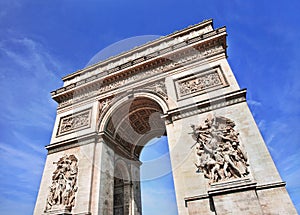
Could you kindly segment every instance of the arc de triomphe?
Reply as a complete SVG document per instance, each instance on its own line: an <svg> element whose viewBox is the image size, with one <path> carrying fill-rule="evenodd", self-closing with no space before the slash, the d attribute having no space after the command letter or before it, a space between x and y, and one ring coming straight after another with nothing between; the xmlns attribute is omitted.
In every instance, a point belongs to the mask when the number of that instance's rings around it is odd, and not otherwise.
<svg viewBox="0 0 300 215"><path fill-rule="evenodd" d="M226 27L213 29L212 20L208 20L161 38L78 71L63 78L64 86L52 92L52 97L58 104L57 115L51 142L46 148L48 153L34 214L104 214L130 214L134 215L141 214L140 171L141 164L139 157L144 145L153 138L167 135L178 209L179 214L297 214L288 194L258 129L246 102L246 90L240 88L227 61Z"/></svg>

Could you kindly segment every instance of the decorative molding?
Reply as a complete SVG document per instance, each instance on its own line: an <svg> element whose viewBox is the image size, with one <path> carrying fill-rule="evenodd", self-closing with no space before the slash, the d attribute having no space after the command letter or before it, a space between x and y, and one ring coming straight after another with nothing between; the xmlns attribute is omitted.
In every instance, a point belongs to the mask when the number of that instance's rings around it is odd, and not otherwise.
<svg viewBox="0 0 300 215"><path fill-rule="evenodd" d="M60 151L64 151L73 148L89 144L94 143L97 141L97 135L95 132L87 135L80 136L76 136L76 138L70 139L69 139L66 141L62 141L50 144L46 146L47 151L48 149L48 154L52 154Z"/></svg>
<svg viewBox="0 0 300 215"><path fill-rule="evenodd" d="M240 90L236 91L223 95L211 98L200 102L192 103L186 106L168 111L168 114L167 114L163 116L166 120L167 124L169 124L177 120L199 114L222 108L228 106L247 101L246 100L246 89L242 89L244 90Z"/></svg>
<svg viewBox="0 0 300 215"><path fill-rule="evenodd" d="M74 114L66 116L61 118L60 121L58 129L57 136L65 134L79 130L85 129L90 127L91 115L92 108L86 110L78 112Z"/></svg>
<svg viewBox="0 0 300 215"><path fill-rule="evenodd" d="M149 85L143 86L143 89L149 90L153 92L154 92L162 97L166 100L168 100L167 92L165 84L165 82L166 81L162 80Z"/></svg>
<svg viewBox="0 0 300 215"><path fill-rule="evenodd" d="M101 122L99 121L101 118L102 113L107 110L110 106L112 102L112 101L114 98L112 95L111 97L105 98L99 101L98 116L97 121L97 125Z"/></svg>
<svg viewBox="0 0 300 215"><path fill-rule="evenodd" d="M195 94L204 93L210 90L213 90L228 86L228 84L222 71L220 66L218 66L205 71L200 71L195 74L191 75L175 80L175 85L178 99L183 99L191 96L195 96Z"/></svg>
<svg viewBox="0 0 300 215"><path fill-rule="evenodd" d="M225 51L224 47L218 42L212 42L212 43L208 46L194 47L184 51L181 53L175 53L175 54L160 58L136 68L129 69L129 70L115 76L111 77L107 77L105 80L101 79L85 90L81 89L76 90L75 88L80 85L81 81L74 84L68 86L68 89L74 89L73 91L68 93L65 95L57 95L64 92L67 87L64 87L52 92L53 99L59 102L58 108L62 108L80 101L117 89L129 84L160 74L167 72L172 69L178 68L183 66L188 63L198 60L205 59L214 55ZM95 77L95 78L91 80L99 79Z"/></svg>
<svg viewBox="0 0 300 215"><path fill-rule="evenodd" d="M78 163L78 159L73 155L65 156L60 158L58 162L52 163L57 165L56 169L53 173L51 186L49 188L49 192L45 209L45 213L51 213L51 211L59 212L61 213L70 212L75 205L75 194L78 189L77 185Z"/></svg>
<svg viewBox="0 0 300 215"><path fill-rule="evenodd" d="M257 190L271 189L274 188L285 187L286 185L286 183L282 181L282 182L269 183L263 184L258 184L257 186Z"/></svg>
<svg viewBox="0 0 300 215"><path fill-rule="evenodd" d="M217 182L221 182L227 185L224 181L228 181L230 179L242 178L249 175L247 154L244 150L240 143L238 135L240 134L235 131L235 122L223 116L213 116L206 119L203 125L196 126L194 125L191 126L193 130L192 135L196 141L195 146L194 144L197 157L197 161L195 164L197 168L197 172L203 173L205 177L209 179L211 184Z"/></svg>
<svg viewBox="0 0 300 215"><path fill-rule="evenodd" d="M183 30L177 31L168 35L134 48L128 51L122 53L116 56L114 56L83 69L71 74L64 77L63 81L71 80L75 77L79 75L83 76L88 75L95 70L98 69L102 71L106 71L111 69L114 71L118 70L118 67L122 68L138 63L143 62L151 56L156 56L160 54L166 53L174 49L185 46L186 44L190 44L196 41L207 39L207 38L226 31L226 28L224 27L214 30L213 27L212 19L210 19L194 25L187 28Z"/></svg>

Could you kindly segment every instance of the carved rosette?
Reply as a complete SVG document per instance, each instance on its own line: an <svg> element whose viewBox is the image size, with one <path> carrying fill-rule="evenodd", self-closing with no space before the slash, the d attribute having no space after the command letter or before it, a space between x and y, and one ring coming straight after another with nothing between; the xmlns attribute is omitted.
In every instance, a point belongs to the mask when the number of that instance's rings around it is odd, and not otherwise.
<svg viewBox="0 0 300 215"><path fill-rule="evenodd" d="M46 205L45 212L58 211L71 211L75 204L75 194L78 189L77 185L78 165L78 159L73 155L65 156L60 158L58 162L52 163L57 165L56 169L53 173L51 186L49 188L49 192Z"/></svg>
<svg viewBox="0 0 300 215"><path fill-rule="evenodd" d="M249 167L247 155L243 149L239 141L238 135L240 134L234 130L235 124L232 120L221 116L214 116L213 118L205 120L204 124L197 127L194 125L191 126L193 130L193 137L196 141L195 146L197 161L195 164L197 168L197 172L203 173L206 178L210 179L210 184L216 182L223 181L234 178L241 178L246 176L249 174L248 165Z"/></svg>

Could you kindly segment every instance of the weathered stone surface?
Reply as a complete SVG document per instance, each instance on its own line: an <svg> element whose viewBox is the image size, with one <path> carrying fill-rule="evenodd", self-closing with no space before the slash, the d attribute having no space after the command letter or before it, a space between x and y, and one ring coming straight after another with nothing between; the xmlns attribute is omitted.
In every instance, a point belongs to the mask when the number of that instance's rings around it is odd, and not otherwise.
<svg viewBox="0 0 300 215"><path fill-rule="evenodd" d="M60 209L65 213L65 211L71 211L75 204L75 195L78 189L77 184L78 164L78 159L73 155L66 155L54 163L58 166L53 173L51 186L49 188L49 192L46 205L45 212L50 212L54 210L56 211Z"/></svg>
<svg viewBox="0 0 300 215"><path fill-rule="evenodd" d="M226 28L213 29L211 19L158 40L65 77L64 87L52 92L52 96L59 104L51 141L47 148L49 152L46 162L34 213L35 215L64 213L75 214L124 214L139 215L142 211L140 187L140 164L139 157L144 145L153 138L167 134L178 209L179 214L297 214L293 205L258 129L246 102L246 90L241 90L226 59ZM60 160L72 156L76 157L77 174L75 184L71 186L75 194L70 204L64 204L49 191L50 184L59 184L56 174ZM65 173L58 178L70 177ZM67 183L73 180L64 178ZM60 194L62 200L65 195Z"/></svg>
<svg viewBox="0 0 300 215"><path fill-rule="evenodd" d="M231 193L212 196L216 213L217 214L223 215L236 214L259 215L264 213L263 212L259 203L255 190L249 190L245 191L235 192Z"/></svg>

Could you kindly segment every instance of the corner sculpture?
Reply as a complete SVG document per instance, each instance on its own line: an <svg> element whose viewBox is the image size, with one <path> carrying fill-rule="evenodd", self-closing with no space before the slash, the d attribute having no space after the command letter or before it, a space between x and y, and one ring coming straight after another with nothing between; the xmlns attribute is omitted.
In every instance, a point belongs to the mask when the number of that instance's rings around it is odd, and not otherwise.
<svg viewBox="0 0 300 215"><path fill-rule="evenodd" d="M197 168L197 172L202 172L206 178L210 179L210 184L216 182L222 181L233 178L240 178L249 174L248 165L249 167L247 155L244 151L239 141L238 137L239 133L234 130L235 124L232 120L221 116L215 116L211 119L206 119L203 126L196 127L195 125L191 125L193 130L192 135L196 142L194 145L196 149L197 161L195 164Z"/></svg>
<svg viewBox="0 0 300 215"><path fill-rule="evenodd" d="M52 181L52 185L49 187L50 191L48 196L46 205L45 212L47 212L55 208L56 209L65 209L69 211L74 207L75 203L75 194L77 191L78 187L76 186L78 170L77 158L73 155L67 156L60 158L58 162L52 162L57 165L57 169L53 172Z"/></svg>

